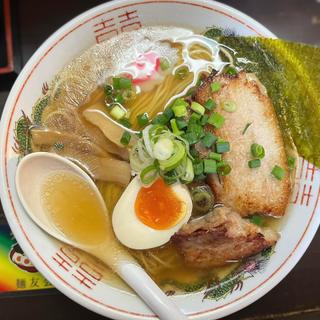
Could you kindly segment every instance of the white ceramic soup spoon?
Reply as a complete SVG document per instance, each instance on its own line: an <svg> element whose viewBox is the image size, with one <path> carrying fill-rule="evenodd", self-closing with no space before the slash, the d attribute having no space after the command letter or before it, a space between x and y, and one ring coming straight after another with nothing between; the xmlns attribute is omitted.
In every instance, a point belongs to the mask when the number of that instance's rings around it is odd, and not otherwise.
<svg viewBox="0 0 320 320"><path fill-rule="evenodd" d="M83 250L97 257L116 272L144 301L162 320L186 320L187 318L177 307L161 290L137 262L119 243L115 238L104 201L97 187L88 175L74 163L60 156L51 153L41 152L37 152L25 156L19 163L16 174L16 187L19 198L25 209L34 222L50 235L63 242ZM42 187L50 174L67 171L85 180L94 193L94 195L103 208L106 222L108 237L97 245L88 245L75 242L67 237L58 229L42 203L41 196Z"/></svg>

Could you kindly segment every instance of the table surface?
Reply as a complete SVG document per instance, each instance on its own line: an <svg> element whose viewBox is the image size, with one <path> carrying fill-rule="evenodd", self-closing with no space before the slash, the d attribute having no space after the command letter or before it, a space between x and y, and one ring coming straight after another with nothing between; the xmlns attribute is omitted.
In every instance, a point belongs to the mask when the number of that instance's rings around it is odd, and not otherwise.
<svg viewBox="0 0 320 320"><path fill-rule="evenodd" d="M270 292L258 301L241 311L223 319L225 320L260 320L264 319L309 320L320 320L320 232L318 232L309 248L298 264L284 280ZM280 37L286 39L320 45L320 0L226 0L220 1L237 8L256 19ZM23 64L25 64L38 46L53 32L69 20L80 13L105 1L95 0L57 0L53 1L27 0L17 0L15 3ZM73 302L56 290L54 289L35 293L20 293L14 296L6 295L0 295L0 319L4 320L21 319L34 319L61 320L73 318L90 320L103 318L85 309ZM0 113L8 95L8 91L0 91ZM0 215L3 210L0 205Z"/></svg>

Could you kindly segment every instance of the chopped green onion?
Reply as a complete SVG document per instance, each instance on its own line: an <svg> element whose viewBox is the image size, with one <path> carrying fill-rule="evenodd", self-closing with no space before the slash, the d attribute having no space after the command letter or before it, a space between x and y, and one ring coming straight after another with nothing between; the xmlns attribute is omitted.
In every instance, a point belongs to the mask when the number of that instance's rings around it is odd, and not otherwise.
<svg viewBox="0 0 320 320"><path fill-rule="evenodd" d="M132 126L132 125L129 120L128 118L121 118L123 119L119 119L118 122L122 125L128 128L131 128Z"/></svg>
<svg viewBox="0 0 320 320"><path fill-rule="evenodd" d="M151 164L153 165L148 166L141 171L140 176L141 182L146 185L147 185L153 182L157 177L158 173L158 169L156 165L155 164Z"/></svg>
<svg viewBox="0 0 320 320"><path fill-rule="evenodd" d="M197 134L193 132L190 132L183 134L182 137L183 138L191 145L196 144L200 139L197 135Z"/></svg>
<svg viewBox="0 0 320 320"><path fill-rule="evenodd" d="M163 114L159 114L152 120L152 124L166 125L169 121L169 119Z"/></svg>
<svg viewBox="0 0 320 320"><path fill-rule="evenodd" d="M210 152L208 155L209 158L217 161L220 162L222 161L222 155L214 152Z"/></svg>
<svg viewBox="0 0 320 320"><path fill-rule="evenodd" d="M167 172L176 168L184 158L186 155L186 150L184 145L182 142L175 140L174 142L173 140L174 148L172 156L165 160L159 160L160 169Z"/></svg>
<svg viewBox="0 0 320 320"><path fill-rule="evenodd" d="M178 117L182 117L186 115L187 115L187 109L188 103L182 99L176 99L172 107L172 110L175 116Z"/></svg>
<svg viewBox="0 0 320 320"><path fill-rule="evenodd" d="M176 122L178 129L183 129L187 127L188 125L188 123L182 118L178 118L177 117Z"/></svg>
<svg viewBox="0 0 320 320"><path fill-rule="evenodd" d="M186 77L189 72L189 70L187 66L182 66L178 68L175 72L175 77L177 77L177 78L182 80L186 78Z"/></svg>
<svg viewBox="0 0 320 320"><path fill-rule="evenodd" d="M261 160L259 159L253 159L249 161L248 160L248 164L249 168L254 169L252 168L257 168L261 166Z"/></svg>
<svg viewBox="0 0 320 320"><path fill-rule="evenodd" d="M217 171L217 164L215 160L209 159L204 159L204 173L210 174L212 173L216 173Z"/></svg>
<svg viewBox="0 0 320 320"><path fill-rule="evenodd" d="M253 215L253 216L249 218L250 222L258 226L262 226L263 224L263 217L262 217L258 215Z"/></svg>
<svg viewBox="0 0 320 320"><path fill-rule="evenodd" d="M185 167L185 172L182 178L180 179L184 180L182 181L188 183L193 181L194 177L194 173L192 161L188 158L187 159Z"/></svg>
<svg viewBox="0 0 320 320"><path fill-rule="evenodd" d="M137 121L139 126L142 127L146 125L147 123L148 125L149 120L148 113L145 112L145 113L137 115Z"/></svg>
<svg viewBox="0 0 320 320"><path fill-rule="evenodd" d="M220 154L227 152L231 151L230 150L230 146L229 142L223 141L217 141L216 144L216 152Z"/></svg>
<svg viewBox="0 0 320 320"><path fill-rule="evenodd" d="M122 77L116 77L114 78L113 79L113 85L114 89L118 90L125 89L131 89L132 85L132 83L131 79Z"/></svg>
<svg viewBox="0 0 320 320"><path fill-rule="evenodd" d="M207 124L209 117L207 114L204 114L201 118L200 123L203 127L206 123Z"/></svg>
<svg viewBox="0 0 320 320"><path fill-rule="evenodd" d="M118 120L122 118L126 115L126 111L119 106L117 105L115 105L110 112L110 114L114 119Z"/></svg>
<svg viewBox="0 0 320 320"><path fill-rule="evenodd" d="M236 103L233 101L224 101L222 104L222 108L227 112L232 113L236 111Z"/></svg>
<svg viewBox="0 0 320 320"><path fill-rule="evenodd" d="M271 173L276 179L281 180L284 178L285 174L285 170L281 167L277 165L275 165L271 172Z"/></svg>
<svg viewBox="0 0 320 320"><path fill-rule="evenodd" d="M166 184L170 185L177 182L179 178L177 175L176 171L175 170L171 170L171 171L163 173L161 173L161 175L163 178Z"/></svg>
<svg viewBox="0 0 320 320"><path fill-rule="evenodd" d="M189 151L191 156L194 158L197 158L199 156L199 152L193 147L191 147Z"/></svg>
<svg viewBox="0 0 320 320"><path fill-rule="evenodd" d="M169 119L171 119L174 115L174 114L173 110L169 107L167 107L163 112L162 114L164 115Z"/></svg>
<svg viewBox="0 0 320 320"><path fill-rule="evenodd" d="M217 163L217 173L222 176L224 176L228 175L231 171L231 166L229 164L222 161L222 162Z"/></svg>
<svg viewBox="0 0 320 320"><path fill-rule="evenodd" d="M251 154L255 157L261 159L263 159L265 155L265 151L263 146L259 144L255 143L251 145Z"/></svg>
<svg viewBox="0 0 320 320"><path fill-rule="evenodd" d="M170 65L170 61L165 57L161 57L160 60L160 67L162 71L167 71L165 70L169 69Z"/></svg>
<svg viewBox="0 0 320 320"><path fill-rule="evenodd" d="M247 123L243 131L242 130L242 135L244 135L252 123Z"/></svg>
<svg viewBox="0 0 320 320"><path fill-rule="evenodd" d="M200 104L196 102L192 102L191 105L191 109L197 113L201 115L203 115L205 112L205 108Z"/></svg>
<svg viewBox="0 0 320 320"><path fill-rule="evenodd" d="M157 160L166 160L170 158L174 151L174 144L172 140L168 138L160 138L155 144L153 148L153 152L154 156Z"/></svg>
<svg viewBox="0 0 320 320"><path fill-rule="evenodd" d="M124 96L123 98L122 94L118 93L115 97L114 100L116 103L123 104L124 102Z"/></svg>
<svg viewBox="0 0 320 320"><path fill-rule="evenodd" d="M195 175L199 175L202 174L204 169L203 162L202 160L196 160L198 161L194 161L193 166L194 173Z"/></svg>
<svg viewBox="0 0 320 320"><path fill-rule="evenodd" d="M106 96L111 96L113 92L113 87L110 85L106 84L104 87L104 92Z"/></svg>
<svg viewBox="0 0 320 320"><path fill-rule="evenodd" d="M232 67L228 67L225 72L225 74L231 75L233 76L238 74L237 70L235 69L237 68Z"/></svg>
<svg viewBox="0 0 320 320"><path fill-rule="evenodd" d="M125 145L126 146L128 145L131 139L131 137L130 133L129 133L126 131L125 131L122 136L120 140L121 144Z"/></svg>
<svg viewBox="0 0 320 320"><path fill-rule="evenodd" d="M210 116L208 120L208 123L212 125L218 129L221 128L225 121L225 118L221 115L219 113L213 112Z"/></svg>
<svg viewBox="0 0 320 320"><path fill-rule="evenodd" d="M217 141L217 137L210 132L207 132L203 138L201 140L202 143L205 147L210 148L213 144L213 143Z"/></svg>
<svg viewBox="0 0 320 320"><path fill-rule="evenodd" d="M180 131L177 124L177 120L175 119L171 119L170 122L172 130L172 131L174 134L179 136L180 135L184 132L182 131Z"/></svg>
<svg viewBox="0 0 320 320"><path fill-rule="evenodd" d="M196 134L196 135L199 141L200 138L201 139L204 135L204 131L202 126L198 124L193 123L189 123L187 128L187 132L189 133L191 132L195 134Z"/></svg>
<svg viewBox="0 0 320 320"><path fill-rule="evenodd" d="M296 158L292 156L289 156L287 160L288 165L290 170L293 170L295 167Z"/></svg>
<svg viewBox="0 0 320 320"><path fill-rule="evenodd" d="M199 124L201 117L201 115L194 112L194 114L193 112L189 119L188 124Z"/></svg>
<svg viewBox="0 0 320 320"><path fill-rule="evenodd" d="M211 109L215 108L216 104L215 101L210 98L209 98L204 105L204 107L208 110L213 110Z"/></svg>
<svg viewBox="0 0 320 320"><path fill-rule="evenodd" d="M220 82L215 82L211 83L211 91L213 92L217 92L221 89L222 85Z"/></svg>

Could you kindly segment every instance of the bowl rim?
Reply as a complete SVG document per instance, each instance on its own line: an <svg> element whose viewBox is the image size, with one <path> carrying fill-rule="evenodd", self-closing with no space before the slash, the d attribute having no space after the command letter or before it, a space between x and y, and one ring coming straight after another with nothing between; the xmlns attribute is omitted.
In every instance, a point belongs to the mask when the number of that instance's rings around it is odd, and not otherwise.
<svg viewBox="0 0 320 320"><path fill-rule="evenodd" d="M126 310L121 310L112 306L102 305L97 301L74 288L70 285L63 284L63 279L58 280L49 267L37 252L28 238L27 234L23 229L19 222L15 221L13 216L12 209L15 210L13 200L7 188L8 184L6 173L6 166L8 139L8 130L3 126L8 123L10 124L15 113L17 103L26 83L34 70L41 62L48 52L50 52L55 45L66 37L70 33L88 21L98 16L127 6L154 3L173 3L203 7L223 14L243 24L260 35L275 38L277 37L265 27L255 20L240 11L229 6L215 1L201 0L193 0L189 1L177 0L173 1L169 0L162 0L158 1L152 0L114 0L95 7L77 16L62 26L47 39L36 51L28 61L15 82L10 92L5 105L1 119L0 131L1 135L0 152L6 165L1 162L0 170L1 184L0 195L4 211L11 229L22 248L31 259L40 272L64 294L76 302L97 313L106 316L114 317L116 319L127 319L128 316L135 319L150 319L157 316L131 313ZM210 316L221 317L235 312L254 302L268 292L284 278L296 264L305 252L316 232L320 221L320 214L315 218L319 197L318 192L316 204L305 230L299 241L284 262L275 270L273 274L247 293L221 306L212 309L191 314L192 318L205 319ZM101 9L106 9L94 17L94 13L101 11Z"/></svg>

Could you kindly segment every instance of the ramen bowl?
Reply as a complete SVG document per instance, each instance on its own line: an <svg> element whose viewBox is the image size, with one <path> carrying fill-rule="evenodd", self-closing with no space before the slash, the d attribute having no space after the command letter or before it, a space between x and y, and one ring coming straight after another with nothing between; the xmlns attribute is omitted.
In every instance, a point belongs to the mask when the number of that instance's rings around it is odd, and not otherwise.
<svg viewBox="0 0 320 320"><path fill-rule="evenodd" d="M156 317L143 302L99 262L79 251L52 238L35 225L24 210L17 196L14 180L19 157L17 153L14 137L17 122L23 112L27 115L31 114L32 107L59 70L89 47L124 32L151 25L171 25L189 28L201 32L210 27L215 26L239 35L250 36L275 37L269 30L248 16L232 8L213 1L198 0L194 1L159 1L126 0L108 2L90 10L75 18L55 32L35 53L21 72L10 93L3 112L0 129L1 135L0 154L1 158L0 187L2 205L11 228L18 242L37 268L55 287L74 301L95 312L113 319L152 319ZM281 237L274 250L265 251L261 254L246 260L242 266L225 277L218 283L210 283L206 289L190 293L167 292L170 297L190 319L218 319L243 308L260 298L281 281L295 265L306 250L314 235L320 222L318 203L320 186L320 174L313 165L300 158L291 201L281 227Z"/></svg>

